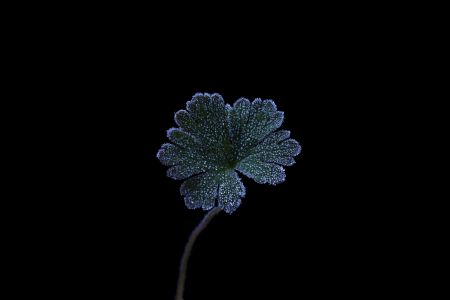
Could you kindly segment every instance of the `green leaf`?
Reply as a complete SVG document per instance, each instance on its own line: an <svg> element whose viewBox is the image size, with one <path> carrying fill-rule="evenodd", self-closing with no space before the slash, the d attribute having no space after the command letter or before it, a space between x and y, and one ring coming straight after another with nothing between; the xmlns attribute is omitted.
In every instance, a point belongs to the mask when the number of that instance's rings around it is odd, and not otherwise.
<svg viewBox="0 0 450 300"><path fill-rule="evenodd" d="M188 208L193 209L202 207L205 210L209 210L215 206L215 201L217 198L217 206L223 209L228 213L234 212L240 204L242 199L245 195L245 188L242 183L236 172L232 171L221 171L219 172L207 172L193 177L183 182L180 188L180 192L185 198L185 203Z"/></svg>
<svg viewBox="0 0 450 300"><path fill-rule="evenodd" d="M232 106L225 104L222 97L217 94L203 94L197 93L186 105L186 110L180 110L175 115L175 121L179 128L172 128L167 131L167 137L171 143L163 144L157 155L162 164L171 167L166 171L169 177L180 180L186 179L180 187L180 191L185 200L186 206L191 209L200 208L207 210L217 206L229 213L233 212L241 205L241 200L245 195L245 188L236 172L236 170L260 183L275 184L283 182L286 176L283 166L289 166L295 163L294 157L300 153L300 146L296 140L290 138L290 132L285 130L276 131L281 125L284 119L283 112L278 111L274 101L257 99L252 102L244 98L237 100Z"/></svg>

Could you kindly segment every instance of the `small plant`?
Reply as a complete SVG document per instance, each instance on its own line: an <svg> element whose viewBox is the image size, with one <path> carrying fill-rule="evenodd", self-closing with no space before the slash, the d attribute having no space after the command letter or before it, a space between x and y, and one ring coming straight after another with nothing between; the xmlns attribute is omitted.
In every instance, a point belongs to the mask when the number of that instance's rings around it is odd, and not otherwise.
<svg viewBox="0 0 450 300"><path fill-rule="evenodd" d="M186 180L181 184L180 192L188 209L201 208L208 212L202 221L191 234L182 257L176 295L176 300L182 300L188 259L196 238L216 214L223 210L231 215L238 207L247 192L237 172L253 179L258 183L277 185L285 180L285 171L283 166L292 166L295 162L294 157L300 153L301 148L298 142L290 137L290 131L278 130L284 119L284 112L278 111L274 101L257 99L252 102L244 98L240 98L230 107L219 94L196 93L186 105L186 110L181 110L175 113L175 121L179 128L168 129L167 136L171 143L164 143L156 155L162 164L170 167L167 171L167 176L177 180Z"/></svg>

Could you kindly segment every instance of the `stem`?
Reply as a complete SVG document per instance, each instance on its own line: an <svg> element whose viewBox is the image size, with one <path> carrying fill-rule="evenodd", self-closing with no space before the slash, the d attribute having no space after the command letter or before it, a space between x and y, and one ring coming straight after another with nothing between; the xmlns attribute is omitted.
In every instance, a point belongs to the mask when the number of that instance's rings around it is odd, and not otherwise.
<svg viewBox="0 0 450 300"><path fill-rule="evenodd" d="M183 300L183 295L186 277L186 273L188 261L194 244L196 240L199 235L206 227L213 218L216 215L222 210L216 206L215 208L209 211L205 216L199 225L193 230L185 247L183 255L181 260L179 272L179 276L178 280L176 293L175 300Z"/></svg>

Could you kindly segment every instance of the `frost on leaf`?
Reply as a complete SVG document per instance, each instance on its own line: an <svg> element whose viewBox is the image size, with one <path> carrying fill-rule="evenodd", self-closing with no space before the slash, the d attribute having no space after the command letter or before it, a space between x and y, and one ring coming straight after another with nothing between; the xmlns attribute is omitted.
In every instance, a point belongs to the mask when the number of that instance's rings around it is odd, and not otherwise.
<svg viewBox="0 0 450 300"><path fill-rule="evenodd" d="M157 155L162 164L170 167L167 172L168 176L174 179L185 180L182 184L180 190L185 199L186 206L191 209L200 208L207 210L217 206L230 213L236 210L245 194L245 189L236 170L260 183L277 184L285 180L285 174L283 166L289 166L295 163L293 157L299 154L301 148L297 141L290 138L290 132L285 130L276 131L282 124L284 117L283 112L278 111L274 101L257 99L252 102L243 98L236 101L233 106L225 105L223 98L217 94L205 94L194 94L191 101L187 101L186 110L179 110L175 115L175 121L179 128L169 128L167 135L170 143L163 144Z"/></svg>
<svg viewBox="0 0 450 300"><path fill-rule="evenodd" d="M219 172L207 172L191 178L182 183L180 190L181 194L185 197L185 203L187 207L191 209L200 208L200 207L206 210L212 209L216 204L217 199L217 205L229 213L232 213L240 205L241 201L240 199L245 196L245 188L240 179L235 171L221 171Z"/></svg>
<svg viewBox="0 0 450 300"><path fill-rule="evenodd" d="M266 183L275 185L284 181L285 179L285 172L283 166L292 166L295 162L294 157L300 153L301 148L298 142L293 139L289 139L290 133L289 131L281 130L271 134L262 141L262 142L246 152L246 157L241 160L237 167L237 170L249 177L262 184Z"/></svg>

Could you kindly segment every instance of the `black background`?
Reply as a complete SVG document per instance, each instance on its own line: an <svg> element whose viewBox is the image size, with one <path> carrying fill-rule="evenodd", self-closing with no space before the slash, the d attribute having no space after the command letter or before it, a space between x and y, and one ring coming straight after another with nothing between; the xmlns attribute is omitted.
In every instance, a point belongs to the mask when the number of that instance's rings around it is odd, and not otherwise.
<svg viewBox="0 0 450 300"><path fill-rule="evenodd" d="M197 240L189 265L185 299L308 299L338 297L364 299L372 296L401 295L423 288L422 278L430 273L419 270L419 257L424 265L432 265L421 248L435 250L417 236L432 236L426 225L433 214L422 210L426 203L443 197L431 197L421 178L431 176L433 172L421 172L418 161L434 166L420 147L436 150L426 142L435 138L426 125L439 106L432 105L432 114L426 110L431 90L423 84L422 77L432 76L420 66L435 66L421 47L432 49L433 35L427 26L426 9L422 16L414 7L335 5L317 3L317 9L303 5L276 7L271 3L246 10L243 5L227 7L184 7L171 2L167 8L116 5L56 7L22 5L6 22L6 64L10 64L4 84L11 92L3 98L6 135L14 135L13 142L5 142L4 149L12 148L17 157L5 155L3 159L14 167L4 171L6 179L16 180L18 184L3 183L12 190L3 200L18 210L3 209L5 264L11 263L4 286L12 288L14 293L60 299L75 298L174 299L180 257L188 236L204 215L204 211L187 209L179 192L180 183L165 176L166 168L155 158L160 145L166 142L166 130L174 126L173 116L197 92L220 93L228 104L241 97L273 99L286 116L282 128L290 130L303 147L295 165L287 168L287 181L277 186L259 185L244 177L247 195L234 215L219 214Z"/></svg>
<svg viewBox="0 0 450 300"><path fill-rule="evenodd" d="M287 181L277 186L259 185L246 178L242 179L248 191L242 204L233 215L219 214L197 241L189 265L185 299L295 299L308 295L312 298L332 295L357 296L373 295L394 285L396 266L389 266L390 276L385 275L386 262L393 250L386 241L396 240L396 232L388 232L391 215L386 209L386 200L380 196L378 187L385 184L381 178L373 179L373 170L384 162L372 154L380 147L376 144L378 111L387 107L380 99L380 86L384 84L381 49L363 39L354 40L356 33L348 37L340 31L328 28L301 32L283 40L276 34L260 39L226 40L192 38L187 42L178 36L158 35L142 39L139 33L117 33L106 36L101 30L83 38L83 43L74 43L70 40L54 52L61 59L54 69L57 85L54 96L67 99L57 107L59 121L71 124L58 132L58 137L67 141L58 147L63 174L54 184L59 201L49 201L48 209L52 217L47 232L50 242L56 244L46 254L55 264L54 274L61 274L57 285L62 287L62 294L114 295L131 299L172 299L175 291L179 262L187 237L204 215L204 211L187 209L179 192L180 182L166 178L166 169L156 158L157 151L166 140L166 130L175 126L173 116L197 92L220 93L229 104L241 97L273 99L285 114L284 126L303 147L295 165L287 168Z"/></svg>
<svg viewBox="0 0 450 300"><path fill-rule="evenodd" d="M118 293L136 296L148 295L152 299L170 299L174 293L179 261L185 243L191 231L201 219L205 212L187 210L179 193L180 183L165 177L166 170L156 158L156 152L165 141L166 129L175 126L173 116L195 92L219 92L229 104L240 97L273 99L286 116L284 125L301 144L303 149L294 166L287 168L287 181L277 186L259 185L245 178L247 193L242 205L233 215L220 214L199 238L189 265L185 299L253 299L270 295L277 299L301 295L354 294L361 290L370 290L374 280L372 270L381 263L384 249L377 244L384 218L376 218L377 205L362 192L367 179L361 169L370 164L365 155L360 153L364 139L347 131L354 126L355 117L348 118L356 80L363 84L356 74L347 74L346 68L316 54L308 59L283 61L270 66L258 62L249 68L244 65L197 61L195 57L192 64L159 67L155 69L137 66L115 69L101 83L107 93L99 96L104 99L101 104L94 104L96 111L91 122L97 123L95 134L89 133L93 144L102 146L85 149L96 154L88 160L91 165L86 169L89 186L88 195L75 202L81 217L75 224L74 233L83 232L78 238L86 279L81 282L112 294Z"/></svg>

